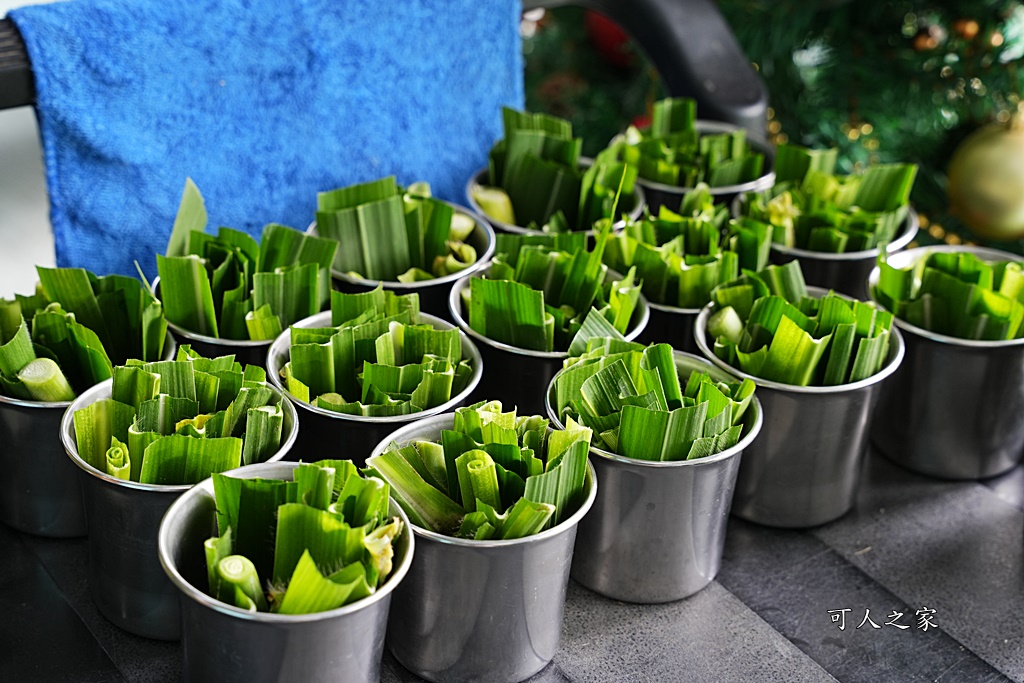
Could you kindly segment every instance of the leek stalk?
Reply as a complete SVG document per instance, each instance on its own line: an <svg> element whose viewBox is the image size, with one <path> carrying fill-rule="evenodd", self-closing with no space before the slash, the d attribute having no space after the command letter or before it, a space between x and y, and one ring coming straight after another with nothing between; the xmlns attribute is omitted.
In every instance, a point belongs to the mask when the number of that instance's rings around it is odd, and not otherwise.
<svg viewBox="0 0 1024 683"><path fill-rule="evenodd" d="M389 484L394 496L417 526L443 534L479 540L519 538L539 532L568 518L582 505L591 430L572 424L566 431L547 434L547 421L539 416L517 416L515 411L503 412L500 402L482 402L456 410L453 429L442 431L440 443L420 440L404 446L393 444L384 452L367 459L367 468Z"/></svg>
<svg viewBox="0 0 1024 683"><path fill-rule="evenodd" d="M270 611L282 614L305 614L335 609L373 594L392 572L393 544L403 528L400 520L388 518L388 486L380 480L362 479L351 462L328 460L297 467L294 481L238 479L218 473L213 477L220 535L204 542L210 594L223 602L251 611ZM269 580L264 584L259 581L261 576ZM351 523L358 517L363 524Z"/></svg>
<svg viewBox="0 0 1024 683"><path fill-rule="evenodd" d="M696 127L696 102L689 98L666 98L655 103L652 110L652 121L649 129L643 130L630 126L620 141L614 141L609 150L615 150L616 158L637 167L641 178L668 185L691 188L702 182L716 188L755 180L763 174L764 156L750 148L743 130L721 133L700 133Z"/></svg>
<svg viewBox="0 0 1024 683"><path fill-rule="evenodd" d="M779 145L775 162L776 184L771 190L747 195L743 210L749 225L772 226L771 240L783 246L830 253L854 252L876 248L894 239L909 210L909 197L916 175L917 166L909 164L871 165L860 175L845 176L834 173L837 157L837 150L811 150L795 145Z"/></svg>
<svg viewBox="0 0 1024 683"><path fill-rule="evenodd" d="M279 449L283 430L283 414L279 397L265 384L255 381L266 373L246 371L230 356L210 360L199 356L186 346L182 346L177 360L119 366L114 369L111 396L76 410L73 416L76 442L80 457L91 466L123 479L144 483L163 484L193 484L215 473L265 459ZM222 387L234 387L234 395L220 396ZM226 408L217 410L222 401L227 402Z"/></svg>
<svg viewBox="0 0 1024 683"><path fill-rule="evenodd" d="M592 251L587 250L583 241L569 241L560 236L504 236L499 242L499 252L493 261L489 277L471 277L467 301L462 301L469 323L474 330L493 340L530 350L549 351L566 349L593 307L620 333L626 332L637 308L641 286L636 281L636 271L631 267L622 280L605 282L607 270L601 259L610 238L610 226L605 225ZM572 252L561 250L563 246L573 248Z"/></svg>
<svg viewBox="0 0 1024 683"><path fill-rule="evenodd" d="M69 401L79 392L111 377L113 364L124 364L131 356L152 362L161 357L166 336L166 323L162 306L139 280L117 275L98 277L81 268L38 268L40 283L34 296L17 296L12 300L0 300L0 393L24 399L47 401Z"/></svg>
<svg viewBox="0 0 1024 683"><path fill-rule="evenodd" d="M614 153L602 152L585 171L579 168L582 139L573 137L571 124L566 120L544 114L534 114L503 108L504 136L490 149L487 185L472 187L471 193L486 215L495 220L551 233L590 230L596 222L611 217L615 212L618 189L627 195L632 195L637 173L636 168L616 158Z"/></svg>
<svg viewBox="0 0 1024 683"><path fill-rule="evenodd" d="M465 389L473 370L463 358L461 337L458 329L438 330L429 325L418 323L418 294L399 296L378 286L374 291L358 294L332 293L332 319L337 326L328 328L293 328L289 361L281 371L290 394L321 408L353 415L380 416L409 414L441 405Z"/></svg>
<svg viewBox="0 0 1024 683"><path fill-rule="evenodd" d="M222 227L216 236L206 234L207 216L202 197L193 182L187 178L175 223L165 255L157 255L161 295L167 311L167 319L191 332L226 339L269 340L290 324L315 313L327 304L330 288L330 268L338 246L334 241L302 233L286 226L271 223L264 226L259 244L247 233Z"/></svg>
<svg viewBox="0 0 1024 683"><path fill-rule="evenodd" d="M666 344L654 344L647 347L630 343L618 336L588 338L582 352L570 356L554 383L555 407L567 426L565 431L568 447L563 458L581 457L573 449L582 441L581 430L592 431L586 438L595 446L627 457L643 460L673 461L703 457L726 450L737 443L744 425L743 416L755 390L750 379L731 384L716 383L705 373L693 373L688 377L679 377L671 347Z"/></svg>
<svg viewBox="0 0 1024 683"><path fill-rule="evenodd" d="M846 299L831 292L820 298L808 297L797 260L782 266L769 266L759 273L747 272L739 279L720 286L712 292L712 298L719 307L719 315L732 321L727 327L717 323L707 331L713 337L716 355L739 370L764 379L797 386L845 384L867 378L879 372L887 362L892 315L870 304ZM751 301L748 312L733 308L730 304L739 300ZM737 331L736 320L742 321L742 328ZM742 290L743 296L737 298L736 290Z"/></svg>
<svg viewBox="0 0 1024 683"><path fill-rule="evenodd" d="M398 185L393 175L373 181L318 193L317 233L339 245L332 268L351 276L373 280L411 282L443 277L459 271L476 261L476 251L464 241L476 226L471 217L430 196L429 184L420 182L405 190Z"/></svg>
<svg viewBox="0 0 1024 683"><path fill-rule="evenodd" d="M879 253L878 262L880 276L873 293L876 299L887 309L898 317L914 325L941 334L970 340L993 341L1016 339L1024 336L1024 268L1018 261L989 261L966 251L962 252L931 252L902 270L888 264L884 253Z"/></svg>

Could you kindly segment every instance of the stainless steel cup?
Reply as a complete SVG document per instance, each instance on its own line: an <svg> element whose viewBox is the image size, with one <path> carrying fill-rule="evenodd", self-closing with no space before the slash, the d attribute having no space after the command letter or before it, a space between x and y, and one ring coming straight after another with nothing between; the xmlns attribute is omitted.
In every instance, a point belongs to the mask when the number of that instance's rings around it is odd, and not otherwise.
<svg viewBox="0 0 1024 683"><path fill-rule="evenodd" d="M245 365L254 365L262 367L266 359L266 354L272 340L236 340L213 337L193 332L168 321L168 327L182 343L190 345L192 349L204 357L211 359L228 355L235 355L235 360ZM153 295L160 299L160 278L156 277L152 284Z"/></svg>
<svg viewBox="0 0 1024 683"><path fill-rule="evenodd" d="M528 228L499 221L488 216L473 196L473 191L476 187L489 185L489 170L485 167L476 172L466 184L465 191L468 205L476 212L485 218L496 230L506 233L529 235L541 235L548 234L541 230ZM634 192L630 195L623 195L621 213L627 215L632 220L639 219L647 200L642 186L638 183L634 188ZM581 157L578 165L582 168L588 168L593 162L591 158ZM617 231L625 228L625 220L619 220L613 223L612 230ZM596 232L592 230L583 231L586 235L595 236Z"/></svg>
<svg viewBox="0 0 1024 683"><path fill-rule="evenodd" d="M869 298L866 286L867 278L876 264L879 251L877 247L872 249L845 253L829 253L791 247L773 243L771 247L770 262L781 265L799 259L806 284L849 294L861 300ZM919 226L918 214L911 208L898 234L886 247L887 254L891 255L901 251L916 237ZM733 217L741 215L743 198L741 194L735 198L732 208Z"/></svg>
<svg viewBox="0 0 1024 683"><path fill-rule="evenodd" d="M84 536L87 532L81 488L75 468L68 462L60 438L62 417L72 402L42 402L14 399L0 395L0 472L0 521L22 532L45 537L68 538ZM176 348L175 339L169 334L165 337L164 358L173 358Z"/></svg>
<svg viewBox="0 0 1024 683"><path fill-rule="evenodd" d="M972 341L939 334L918 327L897 318L895 322L904 335L907 359L882 390L879 407L872 431L872 440L885 456L908 469L935 477L958 480L988 478L1010 470L1021 461L1024 447L1024 339L1005 341ZM888 263L903 269L932 252L969 252L988 260L1021 260L1020 256L991 249L961 246L942 246L907 250L889 257ZM879 272L876 266L867 282L871 292L878 281Z"/></svg>
<svg viewBox="0 0 1024 683"><path fill-rule="evenodd" d="M472 329L462 310L462 294L470 285L470 277L456 282L450 293L449 305L452 318L465 334L470 336L480 344L480 352L489 370L479 385L478 398L499 399L508 407L516 406L520 414L541 414L544 409L544 396L548 385L553 377L561 368L568 355L566 351L554 351L550 352L525 349L489 339ZM631 321L631 327L625 336L629 340L635 340L646 327L650 315L649 306L645 297L641 295ZM605 281L622 277L617 273L609 270ZM471 277L486 276L491 272L489 268L482 273Z"/></svg>
<svg viewBox="0 0 1024 683"><path fill-rule="evenodd" d="M560 637L564 604L577 527L594 502L597 488L593 468L588 466L586 500L573 515L555 527L536 535L514 540L476 541L449 537L413 526L416 542L416 557L406 581L396 588L392 614L388 624L388 647L397 660L420 677L440 683L517 683L540 671L556 655ZM442 430L453 427L454 414L435 416L396 431L378 445L373 454L380 454L393 442L403 446L417 439L439 440Z"/></svg>
<svg viewBox="0 0 1024 683"><path fill-rule="evenodd" d="M592 446L590 459L601 485L592 512L581 520L572 565L572 578L589 589L613 599L635 603L662 603L681 599L696 593L714 579L720 566L730 505L743 451L754 442L762 426L762 409L755 395L744 419L745 432L736 446L711 456L690 460L668 462L635 460ZM716 381L736 381L735 377L691 354L675 351L675 362L681 378L698 371L708 371ZM555 378L547 391L546 412L557 427L564 428L557 412L554 389Z"/></svg>
<svg viewBox="0 0 1024 683"><path fill-rule="evenodd" d="M349 459L362 467L370 450L385 437L399 427L468 404L471 395L483 376L483 360L477 347L465 334L461 334L463 358L469 360L474 370L472 377L466 388L445 403L430 409L406 415L383 417L364 417L345 414L317 407L293 397L284 387L281 371L290 358L291 333L289 328L275 339L268 352L266 360L269 380L302 412L302 432L294 452L295 457L308 461L329 457L334 458ZM293 326L308 328L331 326L331 314L328 310L300 321ZM435 329L446 330L453 329L453 325L432 315L420 313L420 322L432 325Z"/></svg>
<svg viewBox="0 0 1024 683"><path fill-rule="evenodd" d="M655 343L668 343L675 349L695 353L697 349L693 334L693 325L701 308L684 308L648 302L650 313L648 323L634 341L647 345Z"/></svg>
<svg viewBox="0 0 1024 683"><path fill-rule="evenodd" d="M161 520L168 507L192 485L155 485L122 480L110 476L86 463L78 454L73 418L74 412L110 395L112 380L107 380L80 395L65 412L60 427L60 437L69 458L79 469L88 530L90 586L94 601L102 614L118 627L137 635L162 640L177 640L179 636L178 594L161 569L157 554L157 533ZM294 443L298 429L295 408L282 399L284 418L281 447L267 461L281 460Z"/></svg>
<svg viewBox="0 0 1024 683"><path fill-rule="evenodd" d="M52 403L14 399L0 395L0 468L4 472L0 479L0 521L20 531L35 535L62 538L78 537L87 534L80 485L75 470L66 460L59 438L60 420L71 401Z"/></svg>
<svg viewBox="0 0 1024 683"><path fill-rule="evenodd" d="M879 385L896 371L904 357L904 343L898 329L892 328L888 361L881 371L861 381L835 386L796 386L765 380L739 371L715 356L708 344L706 328L708 318L716 309L713 302L701 310L695 325L695 339L702 353L717 366L740 377L749 377L754 380L766 419L761 436L746 449L741 465L731 512L742 518L768 526L798 528L817 526L838 518L851 509L855 501L862 463L868 446L868 429L879 394ZM810 295L823 296L827 290L808 287Z"/></svg>
<svg viewBox="0 0 1024 683"><path fill-rule="evenodd" d="M639 177L637 183L643 188L649 211L655 216L662 205L673 211L678 211L685 195L695 189L691 187L682 187L660 183ZM775 172L770 170L760 177L752 181L732 185L709 188L714 201L719 204L729 204L736 196L747 192L764 190L773 186L775 182ZM695 124L697 131L702 134L731 133L737 131L739 127L726 123L699 119ZM747 142L754 151L765 154L765 168L772 169L774 157L774 148L748 136Z"/></svg>
<svg viewBox="0 0 1024 683"><path fill-rule="evenodd" d="M402 583L412 561L414 541L405 512L391 499L390 515L400 517L405 527L394 543L393 571L372 596L335 610L303 615L287 615L246 611L216 600L198 587L208 585L203 542L216 534L216 510L212 479L207 479L186 492L168 509L160 525L158 546L160 563L180 597L183 654L182 679L187 682L267 683L376 683L380 677L381 659L392 591ZM292 479L296 463L281 462L246 466L230 472L237 478Z"/></svg>
<svg viewBox="0 0 1024 683"><path fill-rule="evenodd" d="M494 255L495 239L494 232L490 225L475 212L458 205L445 202L454 209L471 217L476 227L465 241L477 251L477 261L464 270L434 280L406 283L394 281L369 280L332 269L331 273L335 289L343 292L354 293L369 291L381 284L387 289L401 295L413 293L419 294L420 311L447 320L449 316L447 301L448 293L453 282L469 276L485 267ZM318 235L315 221L307 230L307 234Z"/></svg>

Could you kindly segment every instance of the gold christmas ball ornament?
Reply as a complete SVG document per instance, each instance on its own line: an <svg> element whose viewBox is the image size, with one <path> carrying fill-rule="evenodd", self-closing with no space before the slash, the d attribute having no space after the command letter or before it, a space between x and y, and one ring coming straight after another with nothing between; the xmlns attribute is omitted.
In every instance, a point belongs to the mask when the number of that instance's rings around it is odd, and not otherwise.
<svg viewBox="0 0 1024 683"><path fill-rule="evenodd" d="M954 152L948 170L948 195L951 211L976 234L987 239L1006 241L1024 238L1024 102L1007 122L990 124L970 134Z"/></svg>

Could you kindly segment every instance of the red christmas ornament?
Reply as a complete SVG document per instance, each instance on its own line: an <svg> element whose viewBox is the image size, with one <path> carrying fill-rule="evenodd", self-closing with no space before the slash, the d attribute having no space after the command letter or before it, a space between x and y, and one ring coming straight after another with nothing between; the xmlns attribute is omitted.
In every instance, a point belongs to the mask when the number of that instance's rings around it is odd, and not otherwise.
<svg viewBox="0 0 1024 683"><path fill-rule="evenodd" d="M631 125L641 130L649 128L651 124L651 116L645 112L644 114L640 114L634 117L631 122Z"/></svg>
<svg viewBox="0 0 1024 683"><path fill-rule="evenodd" d="M588 10L585 14L584 23L587 35L590 41L608 62L619 67L627 67L632 65L635 59L628 35L614 22L598 12Z"/></svg>

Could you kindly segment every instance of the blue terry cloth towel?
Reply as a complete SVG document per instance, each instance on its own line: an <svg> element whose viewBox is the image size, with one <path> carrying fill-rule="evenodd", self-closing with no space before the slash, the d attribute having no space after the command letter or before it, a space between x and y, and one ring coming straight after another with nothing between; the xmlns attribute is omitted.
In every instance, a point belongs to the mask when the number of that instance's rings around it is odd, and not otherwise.
<svg viewBox="0 0 1024 683"><path fill-rule="evenodd" d="M394 174L400 183L429 180L436 196L457 202L470 175L486 163L488 149L501 135L501 105L523 107L523 73L519 27L520 0L73 0L56 4L24 7L9 13L26 41L34 71L58 265L85 267L97 273L135 274L135 260L149 277L155 274L155 254L164 252L186 177L192 177L204 195L212 227L225 224L258 235L263 225L274 221L304 230L314 217L317 192Z"/></svg>

